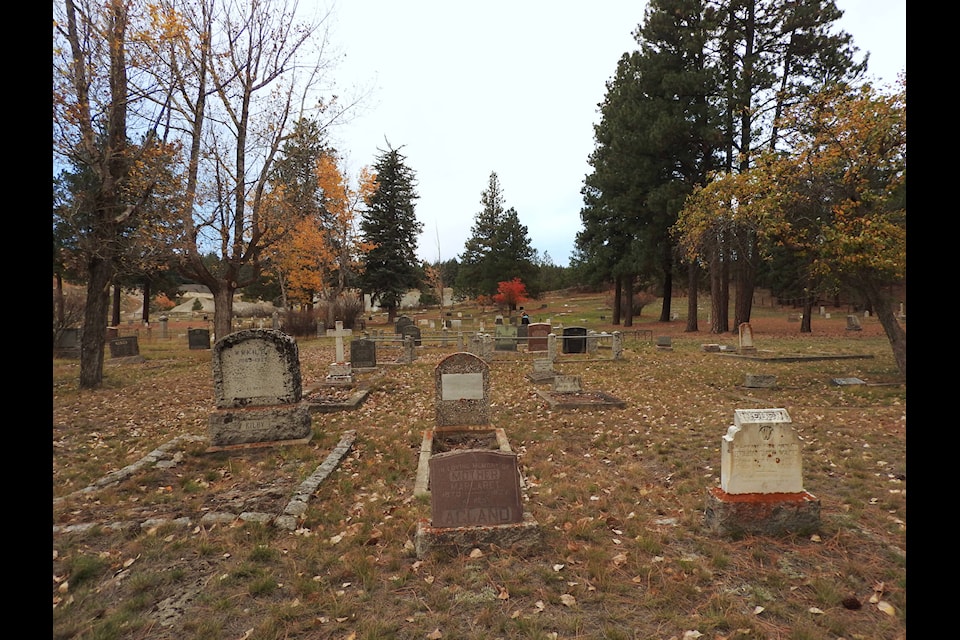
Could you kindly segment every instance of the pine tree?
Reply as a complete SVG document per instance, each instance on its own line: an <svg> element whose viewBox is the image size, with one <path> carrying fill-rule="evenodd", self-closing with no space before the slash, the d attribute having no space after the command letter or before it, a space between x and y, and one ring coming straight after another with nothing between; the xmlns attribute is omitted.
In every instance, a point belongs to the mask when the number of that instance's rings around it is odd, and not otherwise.
<svg viewBox="0 0 960 640"><path fill-rule="evenodd" d="M481 193L481 211L476 214L470 236L466 242L455 286L459 295L474 298L481 295L491 296L497 293L499 282L520 278L525 283L532 283L536 280L537 268L533 262L535 253L531 246L527 227L520 223L518 214L514 208L505 209L505 198L496 172L490 172L487 189ZM537 293L530 288L531 295Z"/></svg>
<svg viewBox="0 0 960 640"><path fill-rule="evenodd" d="M414 201L419 197L416 191L415 172L405 164L406 158L396 149L389 147L378 156L374 165L375 188L368 200L368 208L363 214L359 227L366 243L372 247L365 255L361 284L364 290L371 295L371 300L388 310L388 319L392 322L404 294L410 289L418 287L420 278L419 263L416 256L418 237L424 225L417 220Z"/></svg>

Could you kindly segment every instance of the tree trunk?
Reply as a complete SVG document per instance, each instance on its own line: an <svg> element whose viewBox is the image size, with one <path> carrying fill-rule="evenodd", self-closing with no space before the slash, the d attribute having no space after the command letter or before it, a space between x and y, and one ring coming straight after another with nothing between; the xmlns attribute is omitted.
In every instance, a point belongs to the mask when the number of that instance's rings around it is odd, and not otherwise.
<svg viewBox="0 0 960 640"><path fill-rule="evenodd" d="M698 332L698 294L700 271L698 265L694 262L690 262L688 266L688 290L687 319L685 332Z"/></svg>
<svg viewBox="0 0 960 640"><path fill-rule="evenodd" d="M884 330L890 344L898 370L905 381L906 378L906 335L905 331L896 318L891 300L888 296L883 294L879 287L870 283L860 287L868 303L874 310Z"/></svg>
<svg viewBox="0 0 960 640"><path fill-rule="evenodd" d="M807 293L804 298L802 309L802 314L800 333L812 333L812 312L815 300L813 295L811 293Z"/></svg>
<svg viewBox="0 0 960 640"><path fill-rule="evenodd" d="M147 327L149 324L149 316L151 293L151 284L149 278L145 278L143 284L142 322Z"/></svg>
<svg viewBox="0 0 960 640"><path fill-rule="evenodd" d="M613 311L614 325L621 325L622 294L621 289L622 279L619 275L614 278L614 292Z"/></svg>
<svg viewBox="0 0 960 640"><path fill-rule="evenodd" d="M710 271L711 293L711 333L719 334L729 331L728 308L728 297L729 293L726 275L727 273L726 262L718 256L712 260Z"/></svg>
<svg viewBox="0 0 960 640"><path fill-rule="evenodd" d="M625 276L623 281L624 287L624 296L625 300L624 309L624 327L633 327L633 302L634 292L633 288L634 282L634 276L631 274Z"/></svg>
<svg viewBox="0 0 960 640"><path fill-rule="evenodd" d="M665 267L663 289L663 300L660 318L660 322L669 322L671 318L672 286L672 271L669 262Z"/></svg>
<svg viewBox="0 0 960 640"><path fill-rule="evenodd" d="M233 316L232 312L234 299L234 293L235 289L230 286L229 282L221 282L219 287L212 291L214 298L214 334L215 340L219 340L233 332L232 322Z"/></svg>
<svg viewBox="0 0 960 640"><path fill-rule="evenodd" d="M110 297L109 291L114 271L110 260L95 258L89 263L88 270L87 299L84 308L84 319L81 340L81 353L79 385L81 389L93 389L99 387L103 378L104 349Z"/></svg>
<svg viewBox="0 0 960 640"><path fill-rule="evenodd" d="M63 282L62 275L58 273L55 277L56 285L54 296L55 314L55 318L57 327L63 327L65 320L65 304L63 288Z"/></svg>
<svg viewBox="0 0 960 640"><path fill-rule="evenodd" d="M121 297L122 293L120 284L115 283L113 286L112 309L111 321L110 326L115 327L119 327L121 323Z"/></svg>

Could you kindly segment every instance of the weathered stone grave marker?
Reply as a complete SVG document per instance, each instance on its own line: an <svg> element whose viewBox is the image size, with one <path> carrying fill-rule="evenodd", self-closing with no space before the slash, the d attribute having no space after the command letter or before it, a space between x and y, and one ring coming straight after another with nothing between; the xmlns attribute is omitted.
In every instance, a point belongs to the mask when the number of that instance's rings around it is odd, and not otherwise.
<svg viewBox="0 0 960 640"><path fill-rule="evenodd" d="M497 324L495 327L495 351L517 351L517 337L518 333L517 326L513 324Z"/></svg>
<svg viewBox="0 0 960 640"><path fill-rule="evenodd" d="M656 341L656 347L658 351L672 351L672 340L671 336L657 336Z"/></svg>
<svg viewBox="0 0 960 640"><path fill-rule="evenodd" d="M326 336L335 338L335 362L330 365L328 374L325 381L329 384L338 385L353 385L353 378L351 363L346 361L344 342L344 337L352 336L352 330L343 328L343 321L335 321L335 329L327 329Z"/></svg>
<svg viewBox="0 0 960 640"><path fill-rule="evenodd" d="M802 442L792 426L790 417L784 408L763 409L735 410L733 425L729 427L721 442L721 485L708 490L705 522L715 532L723 534L757 534L810 533L819 527L820 501L802 488Z"/></svg>
<svg viewBox="0 0 960 640"><path fill-rule="evenodd" d="M532 323L527 326L527 348L529 352L539 352L547 350L547 336L551 333L552 329L550 323Z"/></svg>
<svg viewBox="0 0 960 640"><path fill-rule="evenodd" d="M293 338L277 330L267 329L248 329L232 333L217 341L213 347L212 360L216 409L209 419L210 452L242 446L308 442L313 434L309 406L302 402L302 386L298 347Z"/></svg>
<svg viewBox="0 0 960 640"><path fill-rule="evenodd" d="M80 349L82 333L82 328L73 327L61 329L57 335L54 347L54 358L74 359L80 358Z"/></svg>
<svg viewBox="0 0 960 640"><path fill-rule="evenodd" d="M482 525L497 525L523 522L520 488L520 478L516 453L490 450L469 449L435 454L430 459L431 515L433 527L458 527Z"/></svg>
<svg viewBox="0 0 960 640"><path fill-rule="evenodd" d="M446 356L435 368L436 414L436 423L437 427L464 425L485 425L490 423L489 408L490 388L489 365L482 359L471 353L459 352Z"/></svg>
<svg viewBox="0 0 960 640"><path fill-rule="evenodd" d="M121 359L142 361L144 359L140 356L138 340L137 336L116 337L109 341L110 354L112 359Z"/></svg>
<svg viewBox="0 0 960 640"><path fill-rule="evenodd" d="M352 340L350 345L351 353L350 362L352 370L357 371L371 370L377 368L377 364L376 341L365 338Z"/></svg>
<svg viewBox="0 0 960 640"><path fill-rule="evenodd" d="M776 376L767 374L746 374L744 385L747 388L772 388L776 387Z"/></svg>
<svg viewBox="0 0 960 640"><path fill-rule="evenodd" d="M857 315L851 314L847 316L847 320L846 331L861 331L862 327L860 319Z"/></svg>
<svg viewBox="0 0 960 640"><path fill-rule="evenodd" d="M586 353L587 331L586 327L573 326L575 327L567 327L563 329L562 334L563 338L562 343L562 352L570 354L581 353Z"/></svg>
<svg viewBox="0 0 960 640"><path fill-rule="evenodd" d="M209 329L199 328L190 328L188 331L188 341L189 349L193 350L200 349L211 349L211 344L210 333Z"/></svg>
<svg viewBox="0 0 960 640"><path fill-rule="evenodd" d="M746 322L739 324L739 352L752 352L757 351L753 341L753 337L752 328L750 324Z"/></svg>

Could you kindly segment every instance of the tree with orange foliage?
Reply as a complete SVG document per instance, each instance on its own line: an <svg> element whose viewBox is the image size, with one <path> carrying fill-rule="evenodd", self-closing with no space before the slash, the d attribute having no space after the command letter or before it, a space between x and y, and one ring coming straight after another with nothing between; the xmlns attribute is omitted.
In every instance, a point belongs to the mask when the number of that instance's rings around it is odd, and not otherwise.
<svg viewBox="0 0 960 640"><path fill-rule="evenodd" d="M767 151L747 173L721 175L688 198L676 226L683 246L692 260L702 256L703 247L727 225L736 224L754 229L763 249L787 251L806 266L802 279L836 281L860 295L877 316L889 340L900 374L906 377L906 335L894 312L889 286L904 282L906 270L906 110L905 77L899 89L886 96L867 84L857 89L839 85L825 90L790 108L780 122L789 150L782 152Z"/></svg>
<svg viewBox="0 0 960 640"><path fill-rule="evenodd" d="M519 305L529 299L524 283L516 277L508 281L502 281L498 283L498 293L493 296L493 300L498 304L505 305L512 311L516 310Z"/></svg>

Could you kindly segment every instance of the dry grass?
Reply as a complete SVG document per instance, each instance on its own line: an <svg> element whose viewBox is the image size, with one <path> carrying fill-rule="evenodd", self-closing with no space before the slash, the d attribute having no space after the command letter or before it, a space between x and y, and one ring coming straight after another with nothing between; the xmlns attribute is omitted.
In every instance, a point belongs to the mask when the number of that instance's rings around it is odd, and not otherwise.
<svg viewBox="0 0 960 640"><path fill-rule="evenodd" d="M102 390L78 392L76 362L56 360L53 367L54 525L95 524L84 532L54 535L53 638L205 640L496 638L670 639L897 640L906 638L906 385L898 383L888 344L874 325L853 336L822 320L807 337L772 313L753 322L757 347L779 353L850 353L870 355L871 359L761 363L702 352L701 342L735 343L735 337L682 333L682 324L638 323L637 327L674 335L672 352L658 352L650 342L628 337L624 361L558 361L555 370L581 376L585 388L605 390L627 401L627 409L550 411L525 376L533 367L530 359L499 357L491 366L493 425L505 429L528 483L528 508L544 529L544 547L523 557L488 547L475 557L417 559L412 545L417 519L429 515L429 503L412 495L422 430L433 425L433 367L447 351L424 346L416 363L365 376L373 392L355 411L314 415L314 439L305 445L231 453L204 454L204 443L185 443L170 468L145 467L114 485L87 492L80 490L182 435L204 436L213 401L209 351L190 351L176 340L140 342L145 364L108 366ZM822 503L819 537L721 539L707 534L702 524L705 490L719 482L719 442L736 408L785 407L804 441L804 484ZM206 511L279 513L297 487L351 428L358 432L353 449L316 491L295 533L251 521L199 526ZM300 350L305 387L322 381L333 354L330 340L302 340ZM743 389L747 373L776 374L777 389ZM833 377L860 377L868 386L838 387L828 383ZM602 303L582 301L575 315L594 313Z"/></svg>

